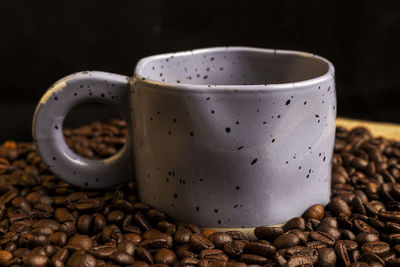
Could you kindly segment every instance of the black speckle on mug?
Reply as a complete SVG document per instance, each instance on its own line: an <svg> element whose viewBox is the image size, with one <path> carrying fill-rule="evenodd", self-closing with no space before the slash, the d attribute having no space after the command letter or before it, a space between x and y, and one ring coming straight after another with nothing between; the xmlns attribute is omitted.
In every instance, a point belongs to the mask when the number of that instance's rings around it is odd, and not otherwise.
<svg viewBox="0 0 400 267"><path fill-rule="evenodd" d="M257 158L256 158L252 160L251 165L253 165L257 162Z"/></svg>
<svg viewBox="0 0 400 267"><path fill-rule="evenodd" d="M213 110L211 110L211 113L214 114L216 112Z"/></svg>
<svg viewBox="0 0 400 267"><path fill-rule="evenodd" d="M239 121L236 121L236 125L239 125L240 124Z"/></svg>
<svg viewBox="0 0 400 267"><path fill-rule="evenodd" d="M200 178L199 181L202 182L203 182L203 178Z"/></svg>
<svg viewBox="0 0 400 267"><path fill-rule="evenodd" d="M309 147L307 148L311 150L311 147Z"/></svg>
<svg viewBox="0 0 400 267"><path fill-rule="evenodd" d="M314 117L319 118L319 115L317 114L314 115L316 116Z"/></svg>
<svg viewBox="0 0 400 267"><path fill-rule="evenodd" d="M288 99L285 104L285 105L289 105L291 101L289 100L291 99Z"/></svg>
<svg viewBox="0 0 400 267"><path fill-rule="evenodd" d="M105 97L104 93L102 93L101 96L103 99Z"/></svg>
<svg viewBox="0 0 400 267"><path fill-rule="evenodd" d="M210 97L207 97L206 99L207 101L210 100Z"/></svg>
<svg viewBox="0 0 400 267"><path fill-rule="evenodd" d="M223 71L223 67L220 67L219 70L222 71Z"/></svg>
<svg viewBox="0 0 400 267"><path fill-rule="evenodd" d="M192 132L190 132L190 136L194 136L194 133Z"/></svg>
<svg viewBox="0 0 400 267"><path fill-rule="evenodd" d="M77 93L72 94L75 96L77 96Z"/></svg>
<svg viewBox="0 0 400 267"><path fill-rule="evenodd" d="M277 118L279 119L281 116L282 115L278 115Z"/></svg>
<svg viewBox="0 0 400 267"><path fill-rule="evenodd" d="M169 178L166 178L166 182L169 183Z"/></svg>
<svg viewBox="0 0 400 267"><path fill-rule="evenodd" d="M96 177L95 182L99 182L99 179L97 178Z"/></svg>
<svg viewBox="0 0 400 267"><path fill-rule="evenodd" d="M56 158L55 155L54 157L53 155L52 160L54 160L55 162Z"/></svg>
<svg viewBox="0 0 400 267"><path fill-rule="evenodd" d="M186 77L186 79L191 80L192 78L193 77L190 76Z"/></svg>
<svg viewBox="0 0 400 267"><path fill-rule="evenodd" d="M211 69L208 67L207 66L206 71L209 71Z"/></svg>
<svg viewBox="0 0 400 267"><path fill-rule="evenodd" d="M235 190L240 190L240 187L238 186L234 187L237 189Z"/></svg>
<svg viewBox="0 0 400 267"><path fill-rule="evenodd" d="M232 207L235 208L239 207L239 205L237 204Z"/></svg>
<svg viewBox="0 0 400 267"><path fill-rule="evenodd" d="M214 212L217 213L218 213L218 209L214 209Z"/></svg>
<svg viewBox="0 0 400 267"><path fill-rule="evenodd" d="M309 178L311 176L308 174L307 173L306 178Z"/></svg>
<svg viewBox="0 0 400 267"><path fill-rule="evenodd" d="M326 158L324 155L323 160L325 163Z"/></svg>
<svg viewBox="0 0 400 267"><path fill-rule="evenodd" d="M274 143L275 142L275 138L273 138L271 142Z"/></svg>
<svg viewBox="0 0 400 267"><path fill-rule="evenodd" d="M54 127L57 131L59 128L56 124Z"/></svg>
<svg viewBox="0 0 400 267"><path fill-rule="evenodd" d="M320 91L320 86L318 88Z"/></svg>
<svg viewBox="0 0 400 267"><path fill-rule="evenodd" d="M83 85L80 85L80 88L83 88Z"/></svg>
<svg viewBox="0 0 400 267"><path fill-rule="evenodd" d="M244 148L244 146L241 146L236 149L239 150L240 150Z"/></svg>
<svg viewBox="0 0 400 267"><path fill-rule="evenodd" d="M307 103L307 101L304 101L304 105L308 104Z"/></svg>
<svg viewBox="0 0 400 267"><path fill-rule="evenodd" d="M199 206L196 206L195 209L198 213L200 209Z"/></svg>
<svg viewBox="0 0 400 267"><path fill-rule="evenodd" d="M228 134L231 130L228 126L225 130Z"/></svg>
<svg viewBox="0 0 400 267"><path fill-rule="evenodd" d="M265 121L261 124L265 125L266 123L266 121Z"/></svg>
<svg viewBox="0 0 400 267"><path fill-rule="evenodd" d="M175 124L177 120L176 119L175 117L173 120L173 121Z"/></svg>
<svg viewBox="0 0 400 267"><path fill-rule="evenodd" d="M217 223L220 224L222 223L221 220L218 220Z"/></svg>
<svg viewBox="0 0 400 267"><path fill-rule="evenodd" d="M214 57L212 57L211 56L210 61L214 61Z"/></svg>
<svg viewBox="0 0 400 267"><path fill-rule="evenodd" d="M209 76L205 75L204 74L203 79L207 79L208 77Z"/></svg>
<svg viewBox="0 0 400 267"><path fill-rule="evenodd" d="M87 186L88 186L88 182L85 182L84 185Z"/></svg>
<svg viewBox="0 0 400 267"><path fill-rule="evenodd" d="M288 161L287 160L285 164L288 164L290 162Z"/></svg>
<svg viewBox="0 0 400 267"><path fill-rule="evenodd" d="M174 197L176 200L178 196L177 193L174 193L173 197Z"/></svg>
<svg viewBox="0 0 400 267"><path fill-rule="evenodd" d="M57 101L58 99L57 95L55 98L54 96L54 100Z"/></svg>
<svg viewBox="0 0 400 267"><path fill-rule="evenodd" d="M181 83L180 80L175 81L178 83Z"/></svg>
<svg viewBox="0 0 400 267"><path fill-rule="evenodd" d="M302 167L300 166L298 167L299 171Z"/></svg>
<svg viewBox="0 0 400 267"><path fill-rule="evenodd" d="M152 119L154 118L150 117L150 121L154 120Z"/></svg>
<svg viewBox="0 0 400 267"><path fill-rule="evenodd" d="M74 174L72 175L76 175L76 171L71 172Z"/></svg>

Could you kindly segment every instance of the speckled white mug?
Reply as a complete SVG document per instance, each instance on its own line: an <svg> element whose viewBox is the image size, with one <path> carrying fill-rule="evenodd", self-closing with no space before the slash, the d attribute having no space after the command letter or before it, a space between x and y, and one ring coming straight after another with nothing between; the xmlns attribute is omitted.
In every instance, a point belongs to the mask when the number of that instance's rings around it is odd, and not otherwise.
<svg viewBox="0 0 400 267"><path fill-rule="evenodd" d="M330 194L330 174L335 130L336 98L334 79L334 68L330 62L318 56L302 52L241 47L222 47L152 56L140 60L136 67L133 77L94 71L76 73L59 80L48 90L39 103L34 116L33 129L34 139L43 160L57 176L75 185L90 188L103 188L136 178L140 199L165 212L178 221L196 223L201 226L212 227L250 227L281 223L294 216L300 216L308 206L318 203L327 204ZM100 102L115 108L129 123L130 141L117 155L105 160L91 160L78 156L67 147L62 134L63 119L73 107L86 102Z"/></svg>

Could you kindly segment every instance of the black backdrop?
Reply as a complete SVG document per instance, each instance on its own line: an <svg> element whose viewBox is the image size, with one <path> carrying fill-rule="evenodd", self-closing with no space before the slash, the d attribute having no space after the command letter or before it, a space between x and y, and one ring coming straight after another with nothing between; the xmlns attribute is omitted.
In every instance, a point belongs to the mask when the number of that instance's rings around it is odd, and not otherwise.
<svg viewBox="0 0 400 267"><path fill-rule="evenodd" d="M330 59L336 67L339 116L384 121L400 122L400 78L398 67L400 60L400 3L396 1L308 1L235 1L231 0L185 1L150 0L146 1L109 0L82 1L62 0L36 1L4 1L0 8L0 61L2 66L0 74L0 143L6 139L31 140L31 120L36 103L49 85L58 79L70 73L83 70L101 70L130 75L138 59L153 54L213 46L239 45L309 51ZM77 112L81 114L70 119L72 124L83 123L85 119L106 116L105 112L96 112L92 107L89 112Z"/></svg>

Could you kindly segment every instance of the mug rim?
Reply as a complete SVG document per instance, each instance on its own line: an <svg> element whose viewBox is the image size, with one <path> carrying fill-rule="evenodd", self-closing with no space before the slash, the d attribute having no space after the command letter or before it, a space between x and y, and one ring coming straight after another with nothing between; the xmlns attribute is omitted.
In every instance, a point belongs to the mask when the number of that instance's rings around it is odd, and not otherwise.
<svg viewBox="0 0 400 267"><path fill-rule="evenodd" d="M134 80L156 87L161 87L171 89L180 90L201 91L206 89L212 91L229 91L234 90L235 92L242 90L246 92L251 91L271 91L288 89L305 88L315 86L328 80L334 78L335 72L333 64L325 58L312 53L294 50L274 49L240 46L227 46L223 47L213 47L196 49L169 53L158 54L142 58L138 62L135 67L133 75ZM183 56L215 52L227 51L227 50L235 52L255 52L264 54L287 55L292 55L307 58L312 58L317 59L328 65L328 70L324 74L317 77L300 81L285 83L257 84L245 85L234 85L230 84L224 85L219 84L215 85L209 84L192 84L186 83L164 82L146 78L139 74L146 63L159 59L165 59L174 56Z"/></svg>

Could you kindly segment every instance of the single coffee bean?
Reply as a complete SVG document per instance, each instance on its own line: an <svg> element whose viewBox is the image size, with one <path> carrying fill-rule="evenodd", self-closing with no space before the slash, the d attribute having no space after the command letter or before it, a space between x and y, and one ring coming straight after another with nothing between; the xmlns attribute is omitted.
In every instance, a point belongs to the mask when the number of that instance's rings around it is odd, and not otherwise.
<svg viewBox="0 0 400 267"><path fill-rule="evenodd" d="M175 242L179 243L177 244L182 244L187 243L190 241L190 237L192 233L189 229L183 226L178 226L178 228L175 233L174 235L175 239Z"/></svg>
<svg viewBox="0 0 400 267"><path fill-rule="evenodd" d="M350 207L348 205L343 199L339 197L336 197L332 199L328 205L332 214L337 215L340 213L343 213L347 215L348 216L350 216L352 212L351 211Z"/></svg>
<svg viewBox="0 0 400 267"><path fill-rule="evenodd" d="M285 266L291 267L300 266L313 266L313 264L311 260L307 257L301 256L293 256L295 257L291 257L287 262Z"/></svg>
<svg viewBox="0 0 400 267"><path fill-rule="evenodd" d="M84 215L79 216L77 222L77 230L82 234L88 234L91 232L92 226L92 221L93 219L91 215L87 214L82 214Z"/></svg>
<svg viewBox="0 0 400 267"><path fill-rule="evenodd" d="M356 240L356 237L354 233L349 230L343 230L341 233L341 239L350 240Z"/></svg>
<svg viewBox="0 0 400 267"><path fill-rule="evenodd" d="M197 259L192 257L184 257L180 262L181 265L186 266L195 266L199 264L200 262L201 261ZM245 267L248 265L243 266Z"/></svg>
<svg viewBox="0 0 400 267"><path fill-rule="evenodd" d="M333 246L335 244L335 240L330 234L319 231L312 231L314 232L310 232L310 236L309 236L311 240L318 241L325 243L329 246Z"/></svg>
<svg viewBox="0 0 400 267"><path fill-rule="evenodd" d="M92 240L86 235L76 235L69 240L68 244L74 246L78 246L84 250L87 251L92 247Z"/></svg>
<svg viewBox="0 0 400 267"><path fill-rule="evenodd" d="M351 264L351 262L348 254L346 245L343 243L339 242L337 243L336 244L334 250L335 250L337 257L338 260L342 267L343 266L349 267Z"/></svg>
<svg viewBox="0 0 400 267"><path fill-rule="evenodd" d="M151 225L141 212L136 212L133 218L135 222L135 224L139 226L141 229L145 231L151 229Z"/></svg>
<svg viewBox="0 0 400 267"><path fill-rule="evenodd" d="M122 251L132 256L133 256L136 249L136 247L133 242L132 242L128 240L123 240L122 242L117 245L118 250Z"/></svg>
<svg viewBox="0 0 400 267"><path fill-rule="evenodd" d="M107 221L110 223L114 224L118 224L121 220L123 220L125 215L123 211L119 210L114 210L109 213L108 213L107 217Z"/></svg>
<svg viewBox="0 0 400 267"><path fill-rule="evenodd" d="M27 267L34 266L44 266L48 265L50 261L49 260L47 256L39 255L28 255L23 257L23 262L24 266L29 266Z"/></svg>
<svg viewBox="0 0 400 267"><path fill-rule="evenodd" d="M307 209L305 213L303 214L303 218L306 220L313 219L322 220L324 216L324 208L322 205L318 204L316 204Z"/></svg>
<svg viewBox="0 0 400 267"><path fill-rule="evenodd" d="M69 267L69 266L74 267L82 266L89 267L95 267L96 265L96 259L91 255L82 252L82 251L78 251L74 253L73 253L71 257L69 259L66 266Z"/></svg>
<svg viewBox="0 0 400 267"><path fill-rule="evenodd" d="M317 249L313 249L308 247L300 246L295 246L285 250L284 253L285 258L297 257L298 256L306 257L311 260L314 265L317 262L318 258L318 253Z"/></svg>
<svg viewBox="0 0 400 267"><path fill-rule="evenodd" d="M135 252L136 257L135 258L141 261L147 262L149 264L153 264L153 258L149 251L146 249L142 247L138 247Z"/></svg>
<svg viewBox="0 0 400 267"><path fill-rule="evenodd" d="M101 214L99 213L95 213L93 216L93 232L96 233L101 232L107 224L106 221L105 217Z"/></svg>
<svg viewBox="0 0 400 267"><path fill-rule="evenodd" d="M322 248L318 249L318 258L316 266L323 267L330 267L335 266L337 258L335 251L331 248Z"/></svg>
<svg viewBox="0 0 400 267"><path fill-rule="evenodd" d="M238 240L234 240L231 242L229 242L224 245L224 250L229 256L234 257L238 257L243 254L244 248L246 244L245 242Z"/></svg>
<svg viewBox="0 0 400 267"><path fill-rule="evenodd" d="M190 237L190 243L193 249L198 250L208 249L212 249L215 247L213 243L203 236L199 234L192 234Z"/></svg>
<svg viewBox="0 0 400 267"><path fill-rule="evenodd" d="M329 247L328 246L327 244L320 241L311 241L306 243L306 247L312 248L313 249L317 249Z"/></svg>
<svg viewBox="0 0 400 267"><path fill-rule="evenodd" d="M283 234L278 237L274 240L273 245L276 249L280 249L287 248L298 245L300 243L300 239L297 235L292 233L287 233L289 234Z"/></svg>
<svg viewBox="0 0 400 267"><path fill-rule="evenodd" d="M172 265L175 261L176 263L177 258L175 254L172 250L168 249L160 249L154 256L154 261L157 263Z"/></svg>
<svg viewBox="0 0 400 267"><path fill-rule="evenodd" d="M162 248L166 248L170 247L168 240L163 236L155 236L155 237L148 239L143 240L139 245L141 247L145 248L150 252L158 250Z"/></svg>
<svg viewBox="0 0 400 267"><path fill-rule="evenodd" d="M142 236L136 233L128 233L123 235L123 239L128 240L134 244L134 245L138 245L142 240Z"/></svg>
<svg viewBox="0 0 400 267"><path fill-rule="evenodd" d="M255 236L259 239L262 240L267 240L271 242L275 240L276 238L284 233L284 230L280 227L274 227L263 226L259 227L256 227L254 231Z"/></svg>
<svg viewBox="0 0 400 267"><path fill-rule="evenodd" d="M246 244L244 248L244 252L250 254L255 254L261 256L267 257L271 255L276 251L275 247L270 244L265 244L258 242L250 242Z"/></svg>
<svg viewBox="0 0 400 267"><path fill-rule="evenodd" d="M4 250L0 250L0 265L5 266L6 266L7 263L11 262L12 258L13 258L13 254L8 251Z"/></svg>
<svg viewBox="0 0 400 267"><path fill-rule="evenodd" d="M248 235L240 231L227 231L226 233L230 235L231 236L233 240L249 240L249 239Z"/></svg>
<svg viewBox="0 0 400 267"><path fill-rule="evenodd" d="M224 243L230 242L233 240L231 236L229 234L222 232L215 232L209 236L208 239L214 244L216 248L221 248L226 244Z"/></svg>
<svg viewBox="0 0 400 267"><path fill-rule="evenodd" d="M365 232L362 232L358 234L356 238L357 244L358 242L361 246L362 245L368 242L372 242L379 241L379 238L377 234Z"/></svg>
<svg viewBox="0 0 400 267"><path fill-rule="evenodd" d="M256 255L248 254L242 254L239 260L247 264L252 264L263 265L267 263L268 261L268 259L264 257Z"/></svg>
<svg viewBox="0 0 400 267"><path fill-rule="evenodd" d="M54 245L61 247L64 247L66 245L68 238L68 237L65 233L61 232L56 232L52 234L48 237L49 242Z"/></svg>
<svg viewBox="0 0 400 267"><path fill-rule="evenodd" d="M371 263L378 263L382 265L383 266L385 266L385 261L383 261L383 259L377 255L373 253L368 252L364 252L361 257L361 258L364 262Z"/></svg>
<svg viewBox="0 0 400 267"><path fill-rule="evenodd" d="M381 241L374 241L372 242L368 242L362 245L361 250L363 252L367 252L375 254L379 256L381 256L389 252L390 248L389 244Z"/></svg>
<svg viewBox="0 0 400 267"><path fill-rule="evenodd" d="M116 263L119 264L126 265L134 263L134 258L130 255L124 252L120 251L117 251L110 255L110 259Z"/></svg>
<svg viewBox="0 0 400 267"><path fill-rule="evenodd" d="M97 258L103 259L107 259L114 253L118 251L118 249L111 245L104 245L100 246L92 247L89 251L89 253Z"/></svg>
<svg viewBox="0 0 400 267"><path fill-rule="evenodd" d="M116 225L112 224L105 226L102 231L101 235L103 242L110 242L110 241L118 244L119 243L121 242L123 238L122 235L121 230Z"/></svg>
<svg viewBox="0 0 400 267"><path fill-rule="evenodd" d="M321 220L320 225L319 223L318 227L329 227L338 228L338 222L336 218L332 217L330 217L328 216Z"/></svg>
<svg viewBox="0 0 400 267"><path fill-rule="evenodd" d="M65 264L67 260L69 255L68 249L66 248L62 248L56 252L55 253L52 258L51 261L53 265L60 265L60 263Z"/></svg>

